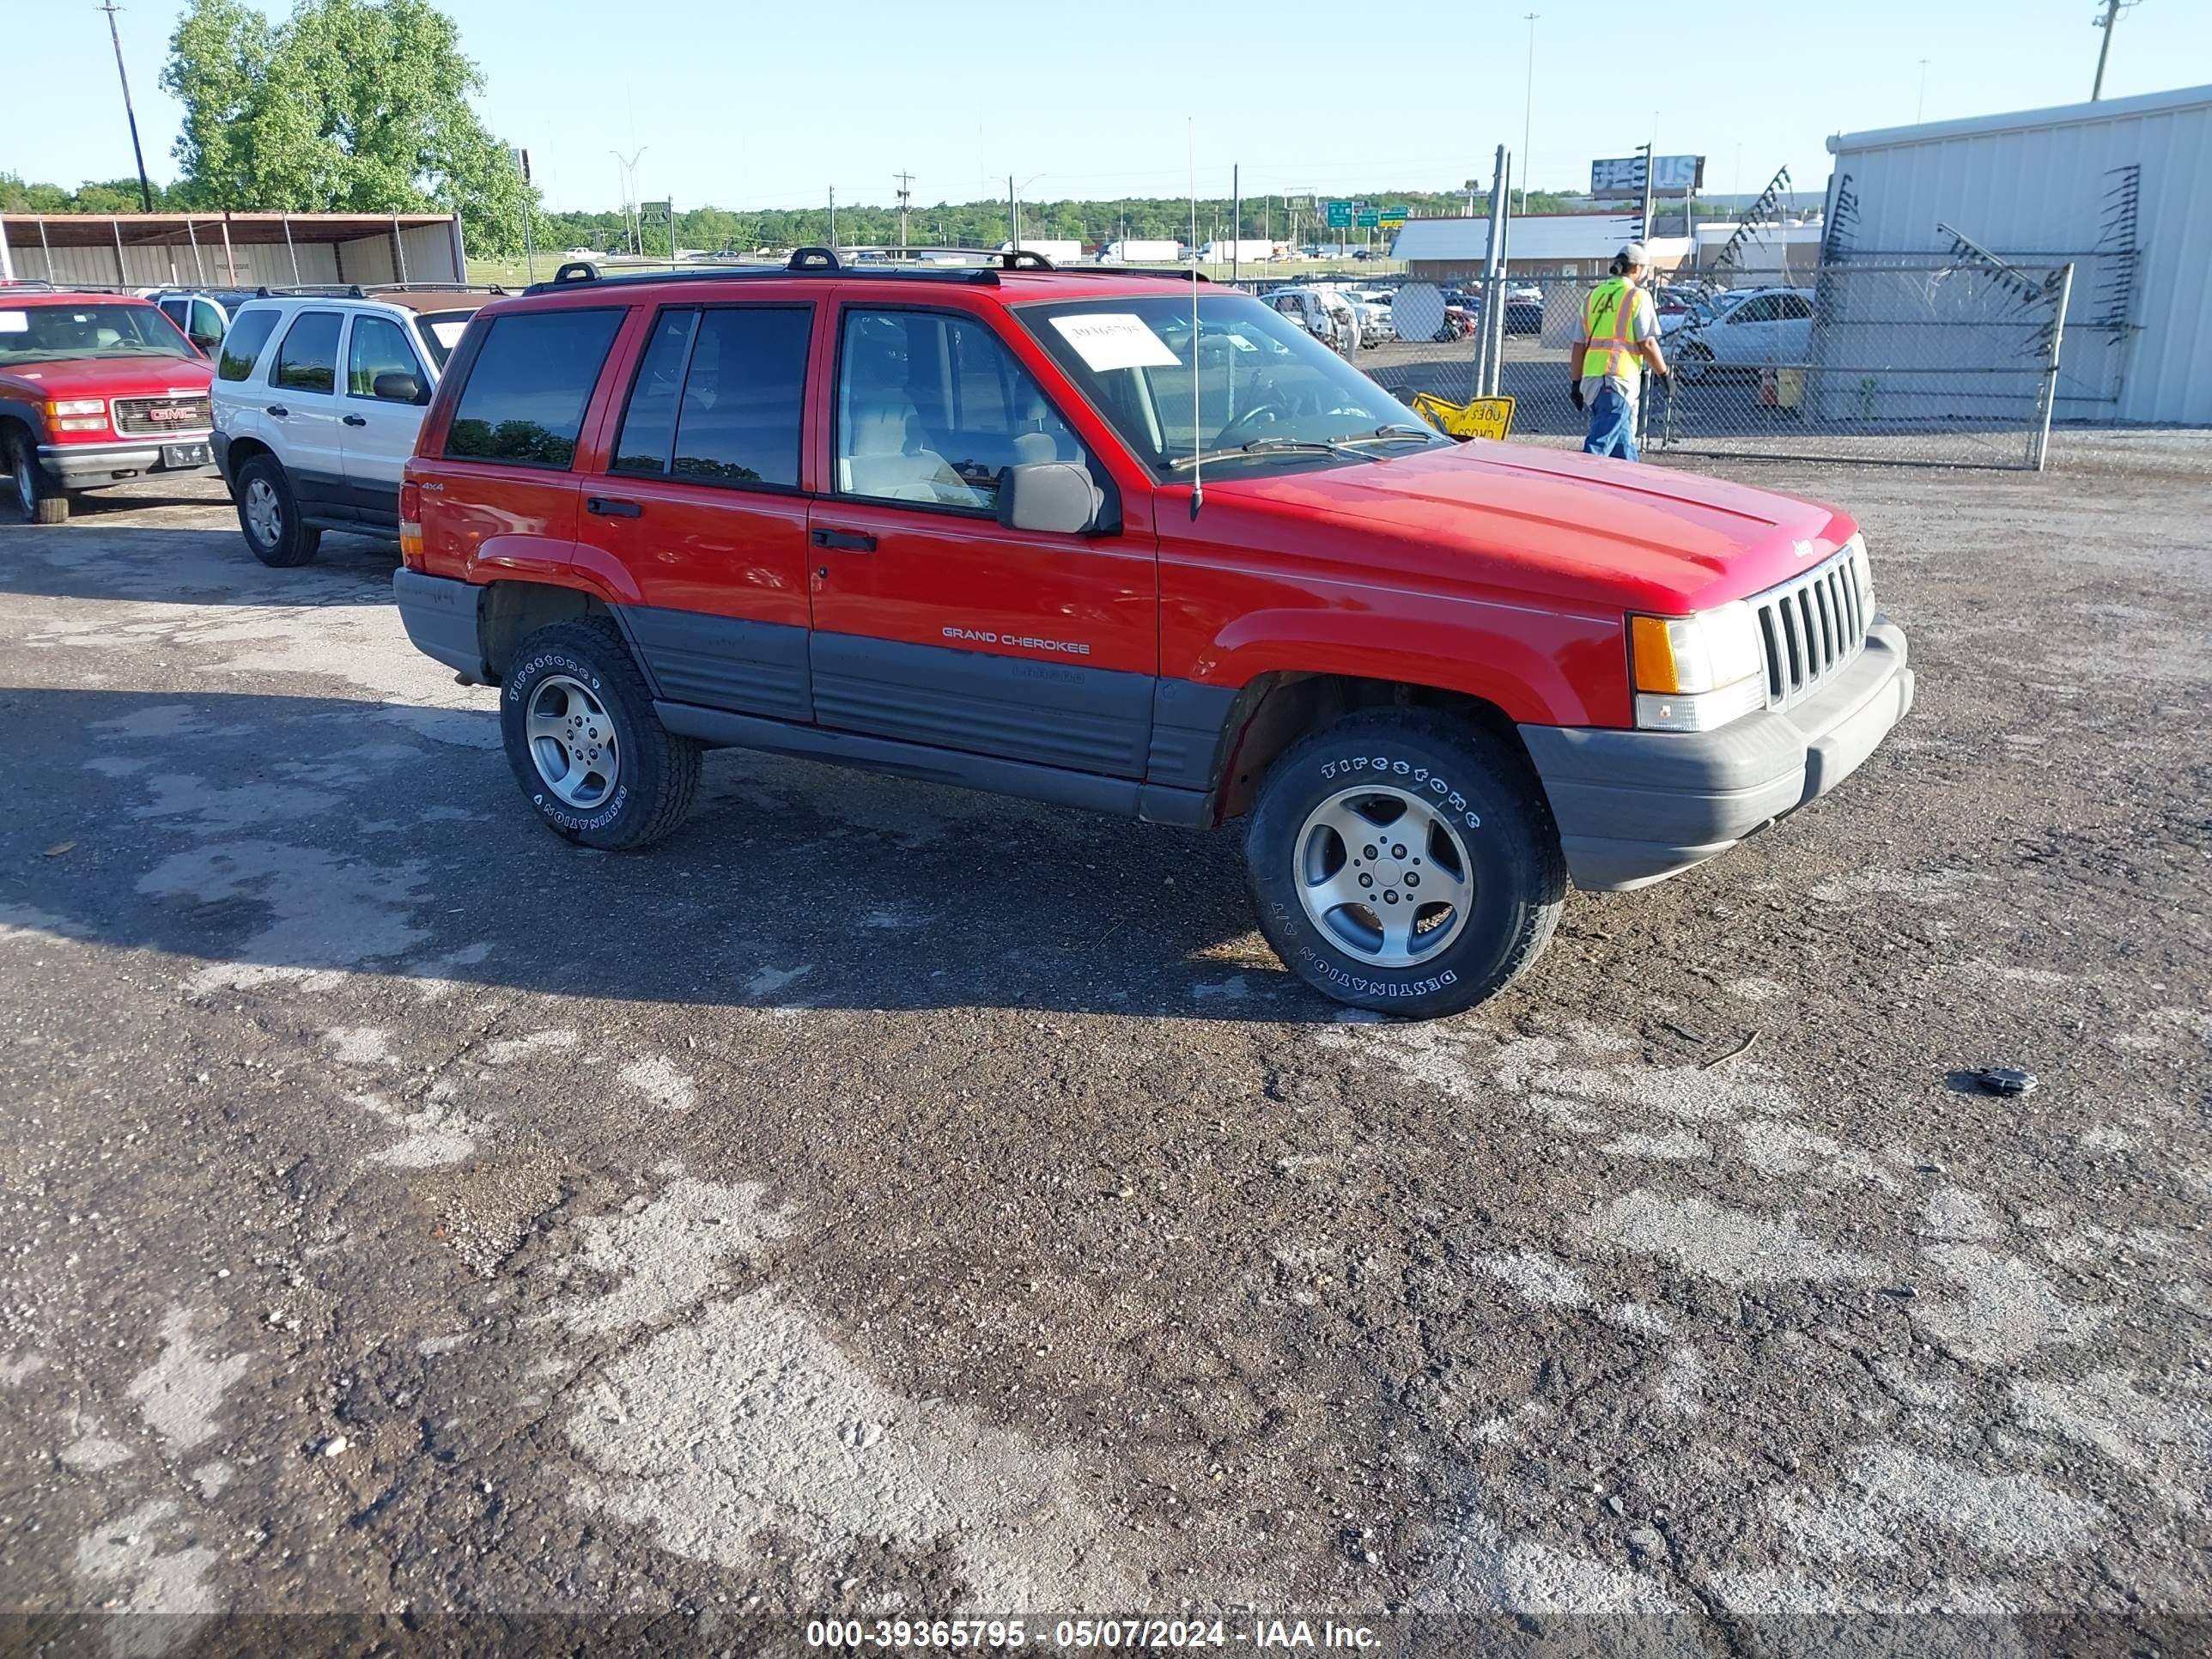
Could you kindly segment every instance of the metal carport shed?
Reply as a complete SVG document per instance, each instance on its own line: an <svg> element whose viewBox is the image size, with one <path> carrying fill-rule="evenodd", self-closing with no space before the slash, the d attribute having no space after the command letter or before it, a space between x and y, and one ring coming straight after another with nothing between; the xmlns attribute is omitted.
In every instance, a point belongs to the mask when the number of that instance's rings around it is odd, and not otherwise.
<svg viewBox="0 0 2212 1659"><path fill-rule="evenodd" d="M208 214L14 215L0 216L0 280L47 281L70 287L137 289L174 286L252 287L263 285L466 281L461 222L453 215L219 212Z"/></svg>

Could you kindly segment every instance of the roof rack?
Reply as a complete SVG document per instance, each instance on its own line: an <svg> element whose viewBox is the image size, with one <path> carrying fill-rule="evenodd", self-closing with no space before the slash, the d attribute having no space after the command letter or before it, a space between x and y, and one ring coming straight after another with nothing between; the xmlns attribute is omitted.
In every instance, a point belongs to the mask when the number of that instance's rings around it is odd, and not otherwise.
<svg viewBox="0 0 2212 1659"><path fill-rule="evenodd" d="M40 279L11 278L0 282L0 289L24 289L50 291L59 291L56 284L49 280Z"/></svg>
<svg viewBox="0 0 2212 1659"><path fill-rule="evenodd" d="M412 292L479 292L504 296L509 291L498 283L434 282L270 285L260 285L253 290L254 297L307 296L365 299L384 293Z"/></svg>
<svg viewBox="0 0 2212 1659"><path fill-rule="evenodd" d="M533 295L560 291L582 284L757 280L810 275L833 276L841 280L930 281L976 286L999 286L1001 273L1121 276L1152 279L1212 281L1201 273L1139 267L1058 267L1045 256L1027 249L1005 252L981 250L918 249L908 253L963 252L989 262L958 265L912 265L892 258L860 264L847 263L831 248L810 246L796 248L781 265L708 266L689 269L605 272L592 261L580 260L562 264L550 281L532 284L524 292Z"/></svg>

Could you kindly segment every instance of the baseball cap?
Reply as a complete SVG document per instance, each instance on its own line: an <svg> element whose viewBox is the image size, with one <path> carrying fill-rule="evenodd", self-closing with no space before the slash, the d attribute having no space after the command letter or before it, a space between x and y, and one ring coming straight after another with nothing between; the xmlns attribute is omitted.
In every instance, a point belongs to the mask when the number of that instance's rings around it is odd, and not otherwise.
<svg viewBox="0 0 2212 1659"><path fill-rule="evenodd" d="M1640 242L1630 242L1622 247L1619 258L1625 265L1640 267L1649 263L1647 250L1644 245Z"/></svg>

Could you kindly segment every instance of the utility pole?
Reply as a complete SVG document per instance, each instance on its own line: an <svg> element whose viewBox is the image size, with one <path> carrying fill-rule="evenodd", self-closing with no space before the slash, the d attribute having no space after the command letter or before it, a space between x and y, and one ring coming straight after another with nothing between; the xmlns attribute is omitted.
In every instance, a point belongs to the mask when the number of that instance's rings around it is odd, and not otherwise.
<svg viewBox="0 0 2212 1659"><path fill-rule="evenodd" d="M119 9L112 0L100 8L109 18L112 40L123 92L142 197L142 210L150 215L153 211L149 183L122 52L116 17Z"/></svg>
<svg viewBox="0 0 2212 1659"><path fill-rule="evenodd" d="M1232 165L1232 217L1231 277L1232 285L1237 278L1242 232L1241 164Z"/></svg>
<svg viewBox="0 0 2212 1659"><path fill-rule="evenodd" d="M900 187L897 193L900 216L900 252L902 258L906 254L908 241L908 216L912 173L902 171L895 176L898 179Z"/></svg>
<svg viewBox="0 0 2212 1659"><path fill-rule="evenodd" d="M2105 15L2092 20L2092 26L2104 30L2090 101L2100 101L2113 32L2120 14L2137 3L2139 0L2105 0Z"/></svg>
<svg viewBox="0 0 2212 1659"><path fill-rule="evenodd" d="M1919 88L1916 106L1916 125L1924 120L1924 102L1928 69L1930 59L1923 58L1918 60L1920 70Z"/></svg>
<svg viewBox="0 0 2212 1659"><path fill-rule="evenodd" d="M833 254L837 247L835 190L833 185L829 188L828 198L829 226L828 230L828 244Z"/></svg>
<svg viewBox="0 0 2212 1659"><path fill-rule="evenodd" d="M1522 214L1526 214L1526 181L1529 162L1530 131L1533 108L1533 70L1534 26L1540 15L1533 12L1523 15L1528 25L1528 58L1524 99L1524 134L1520 161L1522 174L1520 208ZM1470 216L1472 213L1472 198L1470 198Z"/></svg>
<svg viewBox="0 0 2212 1659"><path fill-rule="evenodd" d="M1009 252L1018 252L1020 246L1018 229L1018 205L1013 175L1008 174L1008 192L1010 221Z"/></svg>

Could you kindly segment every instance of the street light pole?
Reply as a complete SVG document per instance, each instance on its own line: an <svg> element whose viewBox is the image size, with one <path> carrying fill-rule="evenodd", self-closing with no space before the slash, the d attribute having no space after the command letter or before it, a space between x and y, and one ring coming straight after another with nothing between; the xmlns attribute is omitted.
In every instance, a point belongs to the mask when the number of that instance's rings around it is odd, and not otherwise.
<svg viewBox="0 0 2212 1659"><path fill-rule="evenodd" d="M100 8L108 16L119 79L121 82L142 197L142 210L150 215L153 211L150 197L150 189L143 161L143 152L121 48L116 17L119 9L112 0Z"/></svg>
<svg viewBox="0 0 2212 1659"><path fill-rule="evenodd" d="M1527 75L1524 90L1524 131L1523 145L1520 158L1522 178L1520 211L1526 213L1526 184L1529 166L1528 154L1533 110L1533 70L1534 25L1540 15L1533 12L1523 15L1528 26Z"/></svg>
<svg viewBox="0 0 2212 1659"><path fill-rule="evenodd" d="M641 146L632 155L625 159L618 150L610 149L609 154L617 160L622 188L624 228L633 254L641 258L641 224L632 210L635 196L635 170L638 161L650 146Z"/></svg>

